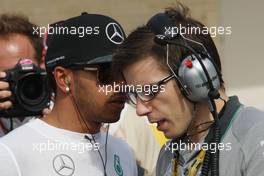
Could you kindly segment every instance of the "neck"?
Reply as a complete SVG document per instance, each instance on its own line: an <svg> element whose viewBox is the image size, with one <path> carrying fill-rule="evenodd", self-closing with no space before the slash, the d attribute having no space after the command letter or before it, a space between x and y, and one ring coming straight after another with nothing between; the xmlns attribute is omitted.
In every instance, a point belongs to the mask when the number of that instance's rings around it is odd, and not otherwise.
<svg viewBox="0 0 264 176"><path fill-rule="evenodd" d="M50 114L47 115L42 118L42 120L49 124L58 128L80 133L88 133L92 134L97 133L100 131L101 123L88 121L87 120L88 117L81 117L80 113L77 110L74 106L75 106L69 96L63 96L65 97L61 98L56 97L56 99L54 107Z"/></svg>
<svg viewBox="0 0 264 176"><path fill-rule="evenodd" d="M206 123L206 124L203 123L207 122L211 122L214 121L214 118L211 113L209 109L208 104L206 101L205 103L201 103L196 105L196 112L194 115L194 117L187 131L187 135L188 133L191 134L196 133L198 134L192 135L189 138L192 142L197 143L199 142L207 135L210 128L209 127L211 123ZM223 100L219 99L215 100L215 101L217 112L218 113L221 111L225 104ZM226 101L228 101L228 98L226 94L222 91L220 91L220 94L222 98ZM199 131L203 131L204 132L200 132L199 134ZM204 125L202 125L200 124L204 124Z"/></svg>

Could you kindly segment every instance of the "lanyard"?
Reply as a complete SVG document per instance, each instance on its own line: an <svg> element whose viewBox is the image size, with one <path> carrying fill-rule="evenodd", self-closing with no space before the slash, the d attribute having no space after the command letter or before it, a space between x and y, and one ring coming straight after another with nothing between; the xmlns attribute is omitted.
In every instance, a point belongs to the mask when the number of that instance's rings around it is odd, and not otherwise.
<svg viewBox="0 0 264 176"><path fill-rule="evenodd" d="M199 153L195 160L195 161L189 169L188 172L188 176L195 176L199 168L202 164L205 157L206 151L202 149Z"/></svg>
<svg viewBox="0 0 264 176"><path fill-rule="evenodd" d="M196 157L194 162L188 170L188 176L195 176L198 170L202 164L205 156L206 152L203 148L199 153L197 157ZM177 158L173 158L173 162L172 163L173 167L172 176L178 176L178 160Z"/></svg>
<svg viewBox="0 0 264 176"><path fill-rule="evenodd" d="M173 158L172 165L173 167L172 176L178 176L178 160L175 158Z"/></svg>

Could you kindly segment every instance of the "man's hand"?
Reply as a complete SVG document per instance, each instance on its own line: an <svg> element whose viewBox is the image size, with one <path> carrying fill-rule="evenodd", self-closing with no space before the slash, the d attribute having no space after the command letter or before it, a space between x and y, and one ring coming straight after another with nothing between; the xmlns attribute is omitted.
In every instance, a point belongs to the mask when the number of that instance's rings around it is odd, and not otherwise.
<svg viewBox="0 0 264 176"><path fill-rule="evenodd" d="M9 83L2 81L0 81L0 110L4 110L8 109L12 106L12 102L8 100L5 100L10 97L11 97L11 91L9 89ZM0 72L0 80L6 77L6 73L4 72Z"/></svg>

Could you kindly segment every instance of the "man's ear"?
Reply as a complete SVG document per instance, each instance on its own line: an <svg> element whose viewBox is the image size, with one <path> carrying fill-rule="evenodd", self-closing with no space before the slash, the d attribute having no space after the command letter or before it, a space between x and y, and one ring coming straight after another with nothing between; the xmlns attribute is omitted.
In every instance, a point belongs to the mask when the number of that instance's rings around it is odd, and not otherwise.
<svg viewBox="0 0 264 176"><path fill-rule="evenodd" d="M53 74L54 74L54 78L56 82L57 86L57 90L58 88L61 92L65 93L69 93L71 89L71 87L72 83L71 85L72 80L71 77L73 76L72 71L63 67L57 66L59 67L55 67Z"/></svg>

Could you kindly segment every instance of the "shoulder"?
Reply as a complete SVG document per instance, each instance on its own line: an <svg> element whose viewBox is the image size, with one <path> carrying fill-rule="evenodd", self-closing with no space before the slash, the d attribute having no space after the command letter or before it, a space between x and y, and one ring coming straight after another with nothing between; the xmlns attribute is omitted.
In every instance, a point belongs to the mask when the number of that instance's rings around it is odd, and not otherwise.
<svg viewBox="0 0 264 176"><path fill-rule="evenodd" d="M130 147L123 139L113 136L109 134L108 133L108 138L107 140L109 147L111 150L115 150L120 152L130 154L132 155L133 153L132 149ZM106 133L102 133L102 136L105 140L106 138Z"/></svg>
<svg viewBox="0 0 264 176"><path fill-rule="evenodd" d="M108 135L107 148L108 153L112 156L110 160L111 160L115 163L117 162L115 161L122 162L124 167L124 168L128 173L133 175L137 175L137 167L135 155L134 153L127 143L120 138L115 137L111 135ZM102 137L106 139L106 135L107 134L103 133ZM105 143L101 144L104 145Z"/></svg>
<svg viewBox="0 0 264 176"><path fill-rule="evenodd" d="M114 157L120 157L121 160L128 165L132 166L131 167L131 168L136 166L136 160L134 151L131 148L126 142L119 138L115 137L109 134L107 144L107 149L108 153ZM105 140L105 134L103 135L102 136ZM106 142L102 142L104 143L100 145L104 145L105 143Z"/></svg>
<svg viewBox="0 0 264 176"><path fill-rule="evenodd" d="M26 123L19 127L15 129L6 135L0 138L0 142L5 143L9 143L13 145L13 142L17 143L16 144L27 139L28 137L28 135L32 134L32 128L29 127L31 126L35 123L34 121L36 120L31 120L31 121Z"/></svg>
<svg viewBox="0 0 264 176"><path fill-rule="evenodd" d="M232 133L233 135L236 139L236 143L240 146L240 150L241 150L243 154L244 166L246 170L247 175L253 175L255 176L260 175L258 176L263 175L264 159L264 140L263 136L264 132L264 112L261 111L257 109L250 107L245 107L240 110L240 111L232 126Z"/></svg>
<svg viewBox="0 0 264 176"><path fill-rule="evenodd" d="M242 107L240 111L238 112L237 116L234 121L231 128L232 130L232 132L239 142L242 144L250 139L245 137L252 137L263 136L264 132L264 112L252 107Z"/></svg>
<svg viewBox="0 0 264 176"><path fill-rule="evenodd" d="M1 143L0 147L2 148L1 152L7 151L6 154L1 154L0 158L5 157L5 158L12 157L14 160L15 158L17 159L21 158L22 155L26 153L29 154L33 152L29 149L34 149L33 146L34 146L32 142L35 139L39 138L39 136L36 136L36 132L31 128L30 127L33 122L34 124L34 120L31 121L15 129L6 135L0 138L0 143Z"/></svg>
<svg viewBox="0 0 264 176"><path fill-rule="evenodd" d="M1 176L10 176L8 175L16 176L21 174L20 171L20 169L17 162L16 158L11 150L7 145L0 141L0 170Z"/></svg>
<svg viewBox="0 0 264 176"><path fill-rule="evenodd" d="M166 159L168 157L166 156L171 156L173 153L172 140L170 140L166 142L162 147L159 153L159 160L160 158L165 156Z"/></svg>
<svg viewBox="0 0 264 176"><path fill-rule="evenodd" d="M167 169L170 165L171 162L173 158L173 145L171 145L172 141L171 139L170 141L166 142L162 147L159 153L159 155L156 168L156 174L159 175L164 175L165 172L166 174Z"/></svg>
<svg viewBox="0 0 264 176"><path fill-rule="evenodd" d="M232 125L231 130L232 135L235 137L235 141L232 141L239 145L242 152L243 152L246 163L250 161L254 156L256 162L258 157L262 163L264 160L264 155L263 157L264 149L264 140L263 136L264 132L264 112L252 107L244 107L238 112L237 116Z"/></svg>

